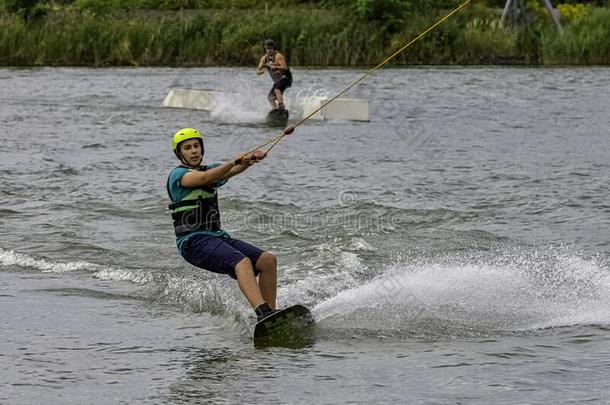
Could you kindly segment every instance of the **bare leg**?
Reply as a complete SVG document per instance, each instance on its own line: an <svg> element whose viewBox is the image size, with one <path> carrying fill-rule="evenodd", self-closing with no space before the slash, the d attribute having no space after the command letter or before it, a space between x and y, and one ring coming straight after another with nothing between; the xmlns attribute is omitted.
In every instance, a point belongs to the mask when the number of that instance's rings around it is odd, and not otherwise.
<svg viewBox="0 0 610 405"><path fill-rule="evenodd" d="M268 100L270 104L272 109L276 109L277 107L277 102L274 89L268 95Z"/></svg>
<svg viewBox="0 0 610 405"><path fill-rule="evenodd" d="M284 100L282 92L279 89L275 89L274 91L275 97L277 101L278 105L278 107L283 107L284 105Z"/></svg>
<svg viewBox="0 0 610 405"><path fill-rule="evenodd" d="M264 300L262 295L254 273L251 261L247 258L245 258L236 265L235 270L237 277L239 287L242 292L252 307L255 308L266 301ZM274 304L268 303L272 305Z"/></svg>
<svg viewBox="0 0 610 405"><path fill-rule="evenodd" d="M274 310L276 307L277 281L277 260L276 256L268 252L264 252L255 263L256 269L260 271L259 280L259 284L260 291L265 302L267 302Z"/></svg>

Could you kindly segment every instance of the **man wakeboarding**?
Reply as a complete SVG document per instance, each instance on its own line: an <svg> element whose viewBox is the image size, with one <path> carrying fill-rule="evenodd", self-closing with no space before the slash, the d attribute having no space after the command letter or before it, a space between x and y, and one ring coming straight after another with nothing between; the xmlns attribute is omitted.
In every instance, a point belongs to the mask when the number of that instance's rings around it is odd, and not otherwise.
<svg viewBox="0 0 610 405"><path fill-rule="evenodd" d="M285 58L283 54L279 52L274 41L270 39L264 40L264 49L265 53L261 58L256 71L257 75L264 75L265 69L269 71L270 76L273 81L273 86L268 95L268 101L270 102L272 110L285 110L285 104L283 94L286 89L292 85L292 75Z"/></svg>
<svg viewBox="0 0 610 405"><path fill-rule="evenodd" d="M218 204L218 189L232 177L243 172L251 166L266 157L266 153L258 150L222 163L202 164L205 152L203 138L198 130L191 128L184 128L175 133L172 145L174 153L181 163L170 172L167 181L167 191L171 201L170 208L175 231L178 250L185 260L195 266L213 272L227 275L237 280L240 289L254 310L259 321L276 312L277 268L276 256L255 246L232 237L222 229Z"/></svg>

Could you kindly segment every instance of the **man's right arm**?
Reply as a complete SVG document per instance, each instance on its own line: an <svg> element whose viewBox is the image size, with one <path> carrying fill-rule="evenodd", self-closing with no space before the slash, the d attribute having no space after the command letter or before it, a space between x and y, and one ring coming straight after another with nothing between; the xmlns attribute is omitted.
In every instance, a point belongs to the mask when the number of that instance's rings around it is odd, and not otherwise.
<svg viewBox="0 0 610 405"><path fill-rule="evenodd" d="M203 171L193 170L182 176L180 184L184 187L189 188L196 188L212 184L220 179L236 165L235 159L231 161L228 161L216 167Z"/></svg>
<svg viewBox="0 0 610 405"><path fill-rule="evenodd" d="M256 71L257 75L262 75L264 72L264 68L266 61L266 55L264 55L261 59L259 63Z"/></svg>

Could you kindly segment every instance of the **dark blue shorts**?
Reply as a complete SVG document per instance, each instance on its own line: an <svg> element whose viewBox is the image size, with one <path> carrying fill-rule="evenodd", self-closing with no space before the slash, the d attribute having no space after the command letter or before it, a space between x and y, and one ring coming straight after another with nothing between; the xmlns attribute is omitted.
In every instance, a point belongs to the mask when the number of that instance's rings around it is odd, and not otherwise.
<svg viewBox="0 0 610 405"><path fill-rule="evenodd" d="M274 92L277 88L278 89L283 93L289 87L291 87L291 84L289 80L285 77L283 77L283 78L276 82L274 82L274 84L269 93L269 97L276 97Z"/></svg>
<svg viewBox="0 0 610 405"><path fill-rule="evenodd" d="M236 280L235 268L238 263L246 257L250 259L254 267L258 259L264 251L255 246L234 238L228 237L217 237L205 235L196 235L186 240L182 248L182 254L186 261L197 267L220 274L227 274ZM258 275L259 271L254 269L254 274Z"/></svg>

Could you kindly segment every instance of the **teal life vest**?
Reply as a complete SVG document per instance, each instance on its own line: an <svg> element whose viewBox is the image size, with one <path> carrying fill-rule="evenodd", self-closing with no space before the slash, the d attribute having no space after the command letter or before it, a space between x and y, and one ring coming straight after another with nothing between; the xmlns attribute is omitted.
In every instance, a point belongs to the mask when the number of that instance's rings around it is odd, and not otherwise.
<svg viewBox="0 0 610 405"><path fill-rule="evenodd" d="M217 184L203 186L192 190L192 191L179 201L173 201L169 187L169 181L168 179L167 188L168 194L173 202L167 207L170 209L176 236L180 237L196 231L219 231L221 228L220 213L218 205ZM207 166L201 166L199 170L207 170ZM186 166L180 166L187 168Z"/></svg>

